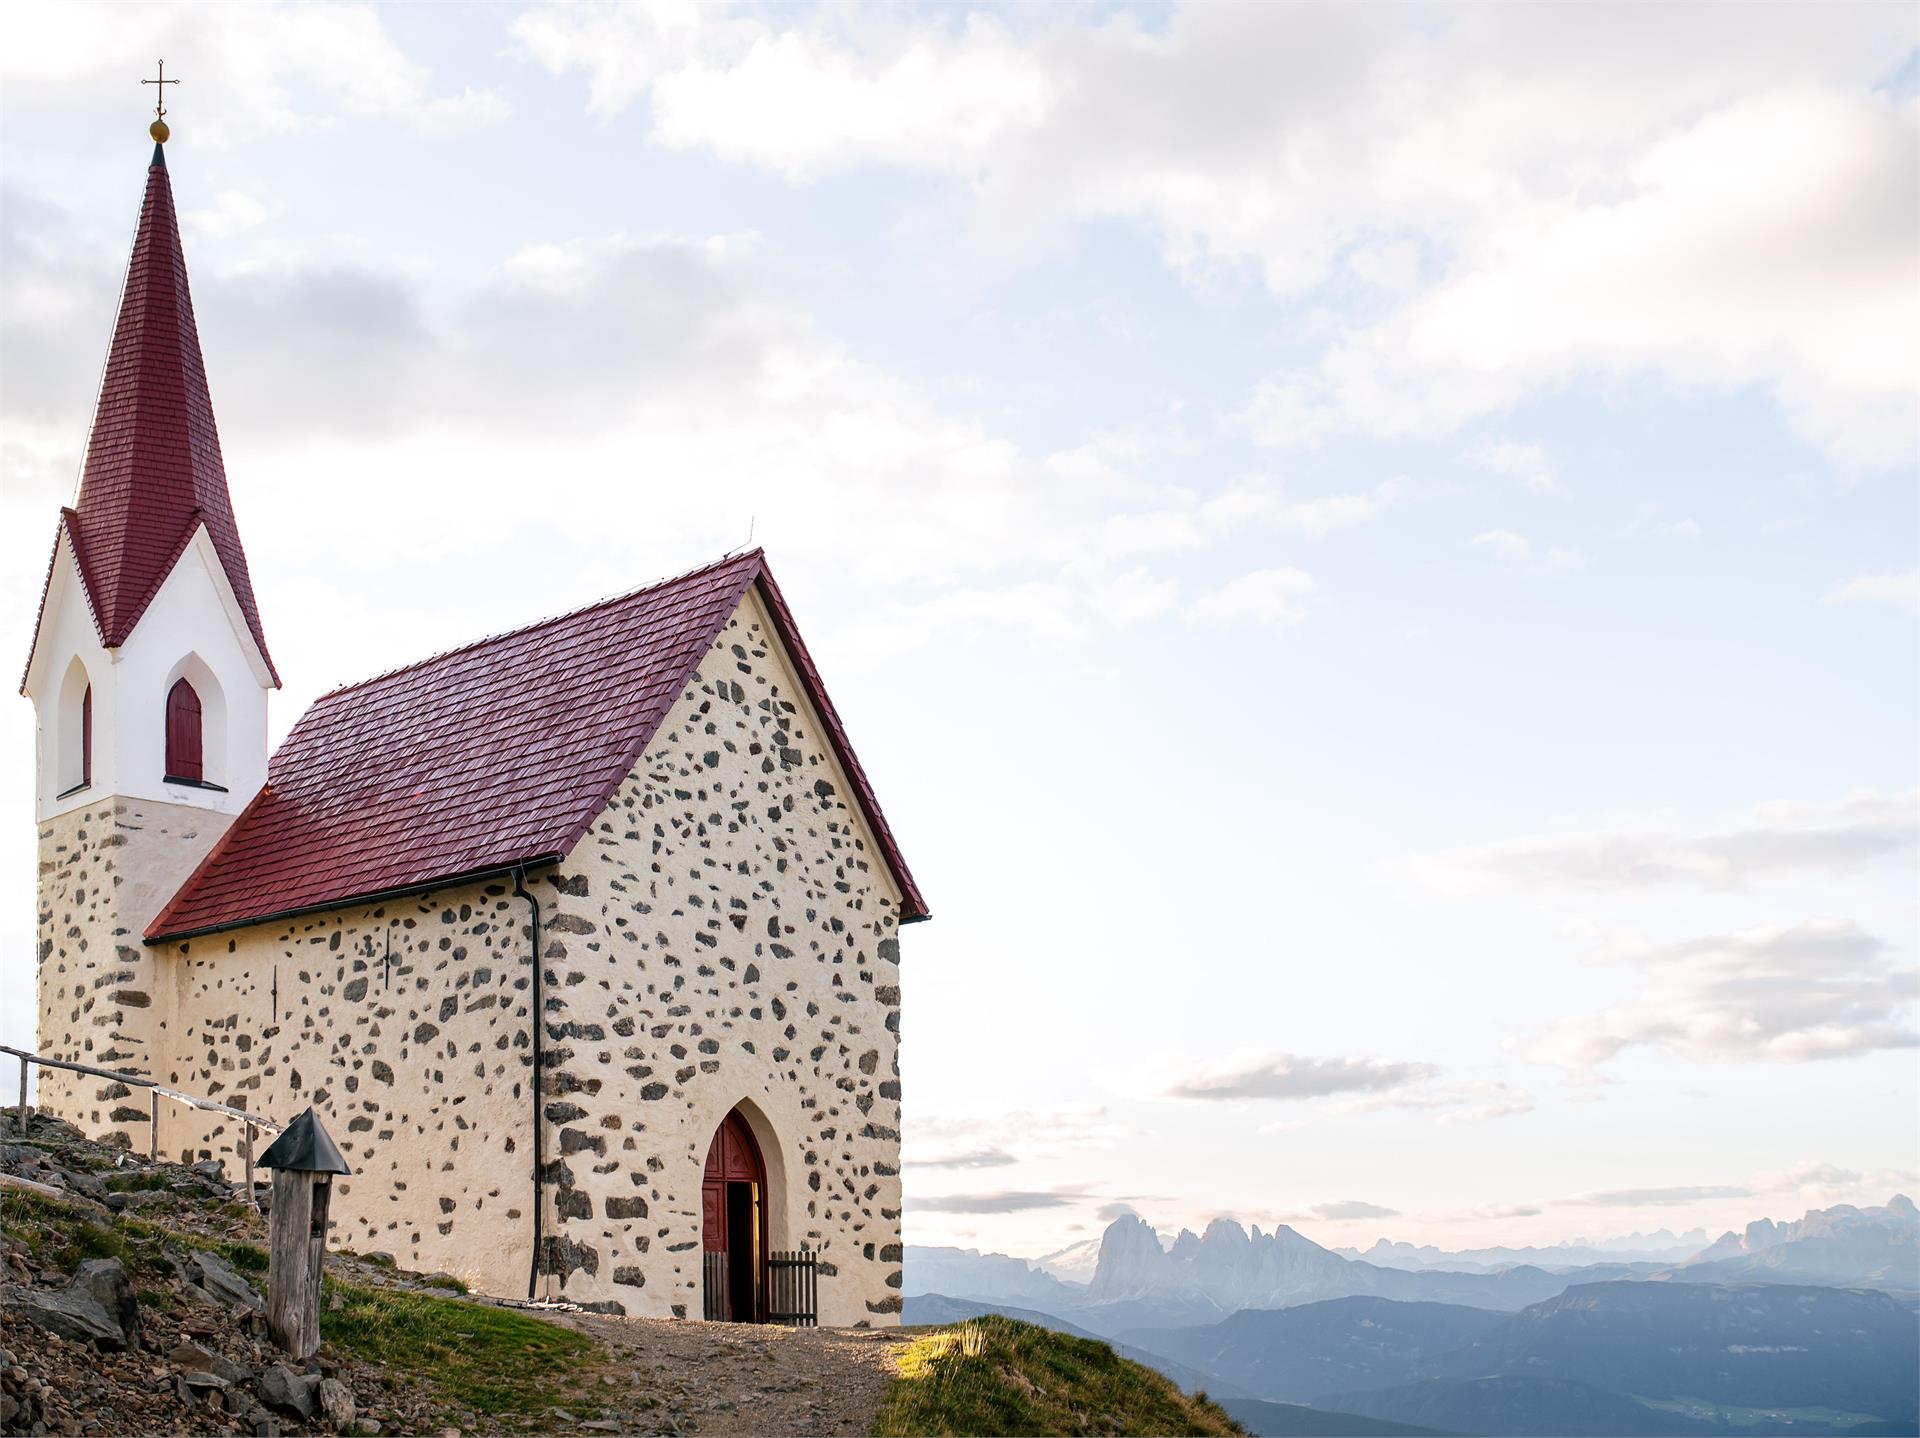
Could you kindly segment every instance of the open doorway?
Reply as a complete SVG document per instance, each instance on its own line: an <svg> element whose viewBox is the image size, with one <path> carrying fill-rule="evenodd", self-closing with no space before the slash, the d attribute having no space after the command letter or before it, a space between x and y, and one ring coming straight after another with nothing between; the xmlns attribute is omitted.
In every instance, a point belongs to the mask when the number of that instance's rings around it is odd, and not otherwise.
<svg viewBox="0 0 1920 1438"><path fill-rule="evenodd" d="M703 1239L704 1315L712 1321L765 1322L767 1231L765 1166L757 1142L742 1115L735 1109L722 1122L711 1141L703 1179Z"/></svg>

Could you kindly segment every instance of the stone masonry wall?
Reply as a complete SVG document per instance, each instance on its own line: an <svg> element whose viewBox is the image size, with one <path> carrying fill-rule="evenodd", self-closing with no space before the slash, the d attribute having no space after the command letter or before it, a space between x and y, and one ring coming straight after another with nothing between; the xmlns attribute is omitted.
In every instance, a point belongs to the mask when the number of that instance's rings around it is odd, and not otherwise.
<svg viewBox="0 0 1920 1438"><path fill-rule="evenodd" d="M312 1103L355 1172L336 1182L331 1211L336 1243L362 1252L385 1251L410 1268L450 1272L483 1292L525 1296L531 1256L531 969L527 904L505 883L468 885L375 906L361 906L161 946L172 969L179 1022L166 1073L180 1090L287 1122ZM219 1157L238 1176L242 1123L175 1105L162 1106L162 1147L184 1159Z"/></svg>
<svg viewBox="0 0 1920 1438"><path fill-rule="evenodd" d="M167 1001L155 958L140 939L145 926L230 822L227 816L163 802L106 797L43 822L38 833L37 938L37 1051L45 1056L152 1076L155 1050L167 1028ZM99 1135L117 1134L144 1151L149 1142L148 1095L119 1083L48 1068L35 1069L36 1104Z"/></svg>
<svg viewBox="0 0 1920 1438"><path fill-rule="evenodd" d="M617 1302L632 1314L700 1313L701 1177L712 1134L732 1107L743 1103L768 1166L770 1248L819 1252L822 1324L897 1323L901 1283L898 893L759 601L751 592L716 641L631 776L561 868L542 881L558 895L546 942L548 1063L545 1087L555 1211L555 1256L568 1298Z"/></svg>
<svg viewBox="0 0 1920 1438"><path fill-rule="evenodd" d="M527 878L543 909L546 1292L651 1315L700 1314L701 1176L712 1133L736 1105L745 1111L768 1167L768 1246L816 1250L823 1324L896 1323L901 1298L898 894L756 594L750 594L726 626L631 775L564 862ZM101 863L99 822L83 812L56 820L43 844L42 1011L77 1012L98 1053L125 1052L126 974L162 974L143 990L165 1043L158 1074L173 1087L284 1121L315 1104L355 1172L335 1184L335 1243L456 1275L484 1293L524 1295L532 1253L531 969L527 904L505 883L474 884L139 950L142 964L80 967L100 942L77 916L90 912ZM184 1158L219 1157L238 1175L242 1124L163 1103L161 1150ZM94 1130L112 1118L104 1100L83 1112L59 1108Z"/></svg>

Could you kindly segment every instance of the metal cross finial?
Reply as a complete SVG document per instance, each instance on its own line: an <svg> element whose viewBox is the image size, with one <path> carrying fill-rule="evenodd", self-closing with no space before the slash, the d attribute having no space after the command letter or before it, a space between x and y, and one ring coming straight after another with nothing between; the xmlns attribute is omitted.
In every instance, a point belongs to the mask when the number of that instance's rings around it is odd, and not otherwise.
<svg viewBox="0 0 1920 1438"><path fill-rule="evenodd" d="M169 80L164 77L164 60L157 61L159 79L144 79L139 83L146 84L154 84L158 87L162 87L166 84L176 84L180 83L177 79ZM164 89L156 89L156 118L164 118L166 111L163 103Z"/></svg>

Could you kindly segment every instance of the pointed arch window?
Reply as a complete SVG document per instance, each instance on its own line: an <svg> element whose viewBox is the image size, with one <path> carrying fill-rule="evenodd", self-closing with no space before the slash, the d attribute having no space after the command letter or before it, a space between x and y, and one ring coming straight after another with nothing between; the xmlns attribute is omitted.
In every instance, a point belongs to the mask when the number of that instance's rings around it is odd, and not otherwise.
<svg viewBox="0 0 1920 1438"><path fill-rule="evenodd" d="M166 746L165 777L199 784L204 781L201 699L191 683L183 677L176 682L168 694L166 709Z"/></svg>
<svg viewBox="0 0 1920 1438"><path fill-rule="evenodd" d="M48 735L51 766L47 778L55 799L65 799L86 790L92 784L92 694L90 678L82 661L76 656L68 665L60 686Z"/></svg>

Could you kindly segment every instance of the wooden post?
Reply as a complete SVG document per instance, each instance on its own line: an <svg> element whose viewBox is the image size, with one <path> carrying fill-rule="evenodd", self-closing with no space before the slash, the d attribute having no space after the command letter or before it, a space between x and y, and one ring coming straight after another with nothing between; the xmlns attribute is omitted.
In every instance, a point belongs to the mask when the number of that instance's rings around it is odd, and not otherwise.
<svg viewBox="0 0 1920 1438"><path fill-rule="evenodd" d="M296 1360L310 1357L320 1344L319 1321L321 1284L331 1185L331 1176L300 1171L275 1170L270 1221L267 1320L271 1339Z"/></svg>
<svg viewBox="0 0 1920 1438"><path fill-rule="evenodd" d="M18 1136L24 1139L27 1133L28 1117L27 1095L28 1085L28 1062L23 1055L19 1060L20 1067L18 1122Z"/></svg>
<svg viewBox="0 0 1920 1438"><path fill-rule="evenodd" d="M320 1345L319 1313L332 1175L350 1173L348 1165L310 1107L274 1141L260 1158L261 1165L273 1171L273 1193L269 1224L267 1322L271 1339L297 1361L306 1361Z"/></svg>
<svg viewBox="0 0 1920 1438"><path fill-rule="evenodd" d="M157 1160L158 1146L159 1096L157 1088L148 1091L150 1096L150 1133L149 1154L150 1160Z"/></svg>

